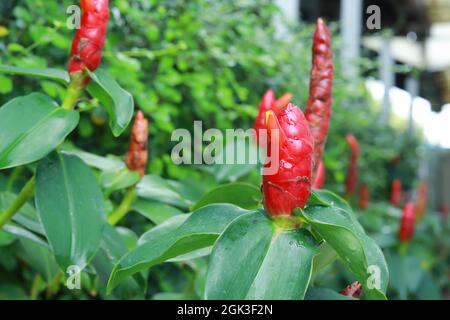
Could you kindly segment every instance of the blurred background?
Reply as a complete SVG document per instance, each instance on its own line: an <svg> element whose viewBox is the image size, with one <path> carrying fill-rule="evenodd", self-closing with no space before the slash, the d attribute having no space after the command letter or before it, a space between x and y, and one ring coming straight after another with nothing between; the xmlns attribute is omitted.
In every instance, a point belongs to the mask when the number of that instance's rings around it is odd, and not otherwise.
<svg viewBox="0 0 450 320"><path fill-rule="evenodd" d="M323 16L332 31L335 69L332 121L325 154L326 178L325 188L347 197L367 230L384 250L390 268L391 282L388 297L395 299L449 299L450 287L448 210L450 195L450 0L273 0L112 0L107 41L102 64L124 88L133 94L136 104L150 120L149 160L148 171L184 186L184 197L193 201L218 184L240 181L260 186L259 171L246 168L228 171L173 165L170 156L172 131L177 128L193 129L193 120L203 120L203 128L252 128L262 93L272 87L278 96L286 92L294 93L293 102L304 110L308 94L312 36L316 19ZM1 0L0 5L0 64L28 67L65 68L74 32L66 27L67 9L75 1L21 0ZM96 100L85 97L78 106L83 110L80 123L66 148L78 148L109 157L121 157L127 150L128 134L115 140L108 129L107 116ZM148 298L197 298L205 265L198 265L164 265L151 271ZM58 83L0 74L0 105L14 97L37 89L61 101L66 90ZM31 283L37 273L30 264L16 259L15 247L8 244L0 249L0 288L15 279L19 283ZM397 236L402 207L409 200L420 210L414 241L406 253ZM349 150L344 136L350 132L359 140L358 188L348 195L345 189ZM327 274L317 279L315 284L340 289L353 280L340 265L334 265ZM0 173L0 190L15 191L25 179L20 172L11 170ZM138 234L155 225L142 217L130 217L124 224ZM392 203L392 182L401 181L400 202ZM361 189L368 190L367 205L361 204ZM101 292L77 294L76 298L92 298ZM72 298L72 292L47 297ZM28 290L27 284L22 284L19 291ZM0 290L0 297L7 295L8 290Z"/></svg>

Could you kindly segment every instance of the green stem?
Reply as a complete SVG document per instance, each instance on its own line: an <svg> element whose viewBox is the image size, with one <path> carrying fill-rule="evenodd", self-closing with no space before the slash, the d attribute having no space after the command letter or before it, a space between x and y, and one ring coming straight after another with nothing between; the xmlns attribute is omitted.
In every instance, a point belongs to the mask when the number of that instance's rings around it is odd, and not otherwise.
<svg viewBox="0 0 450 320"><path fill-rule="evenodd" d="M85 86L85 77L84 72L79 72L71 74L71 81L67 89L66 94L66 95L62 104L62 108L69 110L73 109L77 103L78 99L82 92Z"/></svg>
<svg viewBox="0 0 450 320"><path fill-rule="evenodd" d="M136 197L136 190L135 186L133 186L128 189L122 201L118 207L110 214L108 218L108 222L112 225L116 225L130 210L131 206L134 201Z"/></svg>
<svg viewBox="0 0 450 320"><path fill-rule="evenodd" d="M15 167L11 173L11 174L7 182L6 190L8 191L12 191L14 184L20 176L22 174L24 167L22 166L18 166L20 167Z"/></svg>
<svg viewBox="0 0 450 320"><path fill-rule="evenodd" d="M35 181L35 176L33 176L25 185L22 189L17 197L11 204L0 216L0 230L13 216L27 201L32 195L34 191Z"/></svg>

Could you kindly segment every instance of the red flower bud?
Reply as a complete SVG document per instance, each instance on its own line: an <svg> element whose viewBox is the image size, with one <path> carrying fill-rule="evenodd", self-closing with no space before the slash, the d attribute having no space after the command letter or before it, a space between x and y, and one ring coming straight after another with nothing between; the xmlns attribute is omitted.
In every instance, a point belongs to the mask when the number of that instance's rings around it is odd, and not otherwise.
<svg viewBox="0 0 450 320"><path fill-rule="evenodd" d="M441 204L440 211L442 219L444 220L448 217L449 211L449 207L447 203L445 202Z"/></svg>
<svg viewBox="0 0 450 320"><path fill-rule="evenodd" d="M341 295L357 298L358 298L361 296L362 292L362 285L357 281L349 285L340 292Z"/></svg>
<svg viewBox="0 0 450 320"><path fill-rule="evenodd" d="M416 207L416 212L417 218L421 217L425 214L426 210L427 200L427 195L428 189L427 184L425 181L421 181L419 185L419 188L417 196Z"/></svg>
<svg viewBox="0 0 450 320"><path fill-rule="evenodd" d="M266 163L264 167L262 189L264 206L269 215L273 216L284 215L291 215L293 209L298 207L303 208L309 198L311 190L312 146L312 141L307 122L301 110L296 106L290 103L275 116L274 111L268 111L267 116L266 124L268 131L268 138L267 154L270 159L270 163ZM274 160L279 170L274 174L269 174L268 169L274 165ZM276 157L272 153L272 149L277 150L279 159L273 159Z"/></svg>
<svg viewBox="0 0 450 320"><path fill-rule="evenodd" d="M405 242L410 241L413 236L414 232L415 218L415 208L414 203L410 202L408 202L404 207L400 222L399 233L399 237L400 241Z"/></svg>
<svg viewBox="0 0 450 320"><path fill-rule="evenodd" d="M356 187L357 181L358 170L357 165L359 154L359 145L357 139L351 134L347 134L346 139L348 144L350 148L350 156L348 169L345 183L346 187L346 194L349 198L354 192Z"/></svg>
<svg viewBox="0 0 450 320"><path fill-rule="evenodd" d="M80 27L76 33L72 44L70 60L69 59L68 70L70 74L78 72L83 72L84 67L92 71L96 70L101 61L107 28L109 15L108 0L81 0L82 17Z"/></svg>
<svg viewBox="0 0 450 320"><path fill-rule="evenodd" d="M316 176L320 160L323 154L326 142L332 109L333 62L331 43L331 35L324 21L318 18L313 39L312 54L312 66L310 74L309 96L305 113L306 118L309 124L314 143L313 165L314 163L313 178Z"/></svg>
<svg viewBox="0 0 450 320"><path fill-rule="evenodd" d="M145 175L148 157L148 122L141 111L138 111L133 124L130 139L129 149L125 161L127 166L130 170L134 171L138 171L141 177Z"/></svg>
<svg viewBox="0 0 450 320"><path fill-rule="evenodd" d="M401 204L400 203L402 195L402 185L400 180L399 179L395 179L392 181L391 192L391 197L390 201L392 206L397 207Z"/></svg>
<svg viewBox="0 0 450 320"><path fill-rule="evenodd" d="M272 106L272 110L276 113L277 113L282 109L288 105L290 103L293 96L293 94L291 93L285 93L279 98L275 101L274 102Z"/></svg>
<svg viewBox="0 0 450 320"><path fill-rule="evenodd" d="M320 160L317 173L314 180L312 187L315 189L321 189L323 186L325 182L325 173L326 171L325 166L322 160Z"/></svg>
<svg viewBox="0 0 450 320"><path fill-rule="evenodd" d="M255 131L256 136L256 140L259 144L263 146L265 145L265 141L259 141L259 135L260 137L259 130L261 129L265 129L266 127L265 120L266 122L265 116L266 118L266 112L272 110L272 107L275 101L275 94L273 90L269 89L265 93L262 98L259 105L259 112L255 120L253 127Z"/></svg>
<svg viewBox="0 0 450 320"><path fill-rule="evenodd" d="M369 190L366 184L363 184L360 189L359 200L358 205L360 209L365 209L368 207L370 196Z"/></svg>

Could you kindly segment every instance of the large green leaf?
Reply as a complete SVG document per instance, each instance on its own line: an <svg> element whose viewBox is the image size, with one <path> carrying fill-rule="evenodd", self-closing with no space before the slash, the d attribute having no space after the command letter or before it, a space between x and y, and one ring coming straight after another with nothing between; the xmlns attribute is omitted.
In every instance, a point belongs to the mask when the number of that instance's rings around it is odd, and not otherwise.
<svg viewBox="0 0 450 320"><path fill-rule="evenodd" d="M109 280L108 289L111 290L121 281L126 277L142 270L176 257L212 245L220 234L230 222L247 211L233 205L221 204L204 207L194 212L188 216L184 215L173 217L156 227L152 233L143 235L144 240L139 240L137 247L124 256L114 268Z"/></svg>
<svg viewBox="0 0 450 320"><path fill-rule="evenodd" d="M382 252L373 240L366 235L363 228L356 219L353 214L339 207L313 206L309 206L299 214L311 225L312 230L320 235L335 251L352 273L354 273L363 287L366 298L371 299L385 299L385 293L387 288L389 276L387 265Z"/></svg>
<svg viewBox="0 0 450 320"><path fill-rule="evenodd" d="M119 136L126 128L130 122L133 114L134 106L134 101L132 95L123 89L107 71L103 69L98 69L93 73L86 69L89 74L91 79L90 83L87 88L88 92L94 97L99 100L106 109L109 116L109 125L114 136Z"/></svg>
<svg viewBox="0 0 450 320"><path fill-rule="evenodd" d="M72 155L53 153L39 163L36 174L36 207L48 240L59 264L65 269L70 265L76 265L83 269L96 252L99 246L105 221L105 210L103 200L103 196L95 178L89 167L79 158Z"/></svg>
<svg viewBox="0 0 450 320"><path fill-rule="evenodd" d="M79 115L77 111L69 110L65 110L57 107L53 100L47 96L39 93L33 93L26 96L15 98L0 108L0 169L8 168L36 161L45 156L60 144L69 133L78 125Z"/></svg>
<svg viewBox="0 0 450 320"><path fill-rule="evenodd" d="M261 193L259 189L255 186L250 184L244 183L232 183L223 185L214 188L202 196L193 207L193 211L209 204L218 203L230 203L246 209L256 209L256 208L261 200Z"/></svg>
<svg viewBox="0 0 450 320"><path fill-rule="evenodd" d="M146 175L137 185L137 192L138 196L143 198L173 205L184 209L188 209L190 205L190 202L184 199L167 181L160 177L155 175Z"/></svg>
<svg viewBox="0 0 450 320"><path fill-rule="evenodd" d="M213 249L210 259L210 264L207 276L205 295L207 299L303 299L307 289L311 275L313 257L316 251L313 238L306 229L286 230L280 229L260 211L243 215L231 223L217 241Z"/></svg>
<svg viewBox="0 0 450 320"><path fill-rule="evenodd" d="M34 76L36 77L53 80L61 82L67 84L70 82L70 78L68 72L64 70L60 69L50 68L30 68L18 67L14 66L0 65L0 72L16 75Z"/></svg>

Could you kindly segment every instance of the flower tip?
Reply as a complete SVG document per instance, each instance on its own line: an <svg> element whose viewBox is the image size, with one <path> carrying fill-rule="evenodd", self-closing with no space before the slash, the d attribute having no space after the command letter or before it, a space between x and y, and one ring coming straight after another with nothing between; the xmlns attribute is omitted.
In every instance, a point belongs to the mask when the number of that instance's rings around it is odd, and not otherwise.
<svg viewBox="0 0 450 320"><path fill-rule="evenodd" d="M143 112L140 110L139 110L136 115L136 120L142 120L144 117Z"/></svg>

